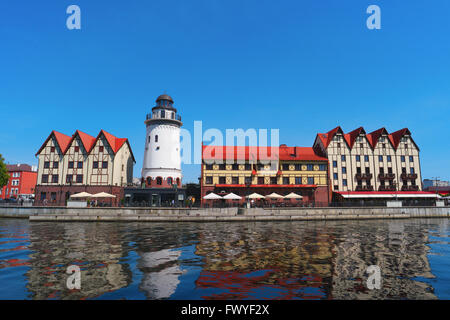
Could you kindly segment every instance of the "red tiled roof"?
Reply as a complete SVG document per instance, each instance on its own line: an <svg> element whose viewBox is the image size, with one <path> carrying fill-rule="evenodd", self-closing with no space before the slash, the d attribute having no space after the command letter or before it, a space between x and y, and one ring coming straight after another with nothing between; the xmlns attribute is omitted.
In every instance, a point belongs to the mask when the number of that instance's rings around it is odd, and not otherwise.
<svg viewBox="0 0 450 320"><path fill-rule="evenodd" d="M397 131L391 134L383 127L368 134L366 134L363 127L356 129L346 134L343 133L341 127L337 127L327 133L318 133L317 136L326 149L328 147L332 139L336 133L340 131L343 135L344 139L350 148L353 148L357 137L362 133L365 135L371 147L375 148L382 134L386 134L388 138L394 149L398 148L401 138L405 135L411 135L410 131L406 128ZM413 141L414 145L416 143Z"/></svg>
<svg viewBox="0 0 450 320"><path fill-rule="evenodd" d="M7 164L6 167L8 172L22 172L27 171L25 172L32 171L32 167L30 165L26 164L15 164L11 165Z"/></svg>
<svg viewBox="0 0 450 320"><path fill-rule="evenodd" d="M333 191L336 193L346 195L386 195L384 194L392 195L399 194L397 195L406 194L413 194L421 195L419 194L427 195L429 194L432 195L436 194L432 192L420 191L349 191L351 192L343 191Z"/></svg>
<svg viewBox="0 0 450 320"><path fill-rule="evenodd" d="M221 161L230 160L297 160L320 161L328 161L327 159L316 154L312 147L288 147L284 145L277 147L228 146L206 146L204 145L202 149L202 159L215 160L223 160Z"/></svg>
<svg viewBox="0 0 450 320"><path fill-rule="evenodd" d="M78 130L77 130L71 137L55 131L52 131L51 133L39 150L36 155L40 154L40 153L47 143L50 138L54 135L59 146L62 152L65 153L70 145L77 135L79 136L81 140L83 145L88 153L90 153L95 143L100 137L103 134L111 147L115 155L125 143L127 143L132 157L135 163L135 159L131 147L127 138L118 138L107 132L102 129L96 138Z"/></svg>

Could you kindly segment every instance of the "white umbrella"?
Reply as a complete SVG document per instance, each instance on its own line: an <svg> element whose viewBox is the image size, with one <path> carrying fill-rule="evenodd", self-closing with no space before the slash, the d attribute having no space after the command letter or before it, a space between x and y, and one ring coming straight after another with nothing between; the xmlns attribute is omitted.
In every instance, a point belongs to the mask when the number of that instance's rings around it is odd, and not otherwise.
<svg viewBox="0 0 450 320"><path fill-rule="evenodd" d="M92 194L86 192L82 192L80 193L74 194L69 197L71 198L87 198L92 196Z"/></svg>
<svg viewBox="0 0 450 320"><path fill-rule="evenodd" d="M223 199L232 200L239 200L243 198L233 193L229 193L229 194L223 197Z"/></svg>
<svg viewBox="0 0 450 320"><path fill-rule="evenodd" d="M293 192L291 192L291 193L283 197L286 199L300 199L304 198L302 196L297 194Z"/></svg>
<svg viewBox="0 0 450 320"><path fill-rule="evenodd" d="M280 199L284 197L276 193L272 193L272 194L266 196L266 198L276 199Z"/></svg>
<svg viewBox="0 0 450 320"><path fill-rule="evenodd" d="M116 196L114 195L103 192L102 192L95 194L90 197L94 198L116 198Z"/></svg>
<svg viewBox="0 0 450 320"><path fill-rule="evenodd" d="M265 197L257 193L254 193L252 194L248 196L246 196L250 199L261 199Z"/></svg>
<svg viewBox="0 0 450 320"><path fill-rule="evenodd" d="M214 193L209 193L209 194L203 197L203 199L208 200L213 200L222 199L222 197Z"/></svg>

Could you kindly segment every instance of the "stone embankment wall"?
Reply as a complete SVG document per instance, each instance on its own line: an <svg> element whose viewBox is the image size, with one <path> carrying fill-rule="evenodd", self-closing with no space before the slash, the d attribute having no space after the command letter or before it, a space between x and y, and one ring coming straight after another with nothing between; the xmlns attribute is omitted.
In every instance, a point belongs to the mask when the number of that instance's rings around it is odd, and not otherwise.
<svg viewBox="0 0 450 320"><path fill-rule="evenodd" d="M156 221L200 221L263 221L310 220L366 219L428 218L450 218L450 207L406 207L398 208L376 207L354 208L269 208L265 209L259 208L246 209L242 208L216 208L212 209L184 208L77 208L55 207L0 207L0 217L7 218L28 218L32 221Z"/></svg>

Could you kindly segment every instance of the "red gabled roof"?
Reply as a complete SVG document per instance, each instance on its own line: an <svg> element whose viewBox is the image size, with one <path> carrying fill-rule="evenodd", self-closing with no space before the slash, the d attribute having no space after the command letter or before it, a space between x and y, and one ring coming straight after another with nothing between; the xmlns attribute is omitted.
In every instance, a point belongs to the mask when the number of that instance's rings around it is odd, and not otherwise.
<svg viewBox="0 0 450 320"><path fill-rule="evenodd" d="M355 142L357 137L362 133L364 134L366 133L363 127L359 127L359 128L354 130L347 134L346 133L346 137L348 134L349 138L349 144L350 148L353 148Z"/></svg>
<svg viewBox="0 0 450 320"><path fill-rule="evenodd" d="M375 148L378 141L382 134L384 133L387 135L389 135L386 129L384 127L367 134L366 136L370 137L368 139L371 144L372 148Z"/></svg>
<svg viewBox="0 0 450 320"><path fill-rule="evenodd" d="M46 145L52 136L54 136L58 145L61 150L62 153L66 153L65 152L72 138L71 136L68 136L61 133L53 130L42 145L38 151L35 155L37 156L42 150Z"/></svg>
<svg viewBox="0 0 450 320"><path fill-rule="evenodd" d="M202 148L202 159L213 160L223 160L221 161L230 160L304 160L327 161L327 159L316 154L312 147L288 147L284 145L277 147L267 147L245 146L212 146L204 145Z"/></svg>
<svg viewBox="0 0 450 320"><path fill-rule="evenodd" d="M102 134L104 135L107 141L114 153L115 155L125 143L127 143L134 161L135 163L135 160L131 147L127 138L118 138L102 129L97 137L98 140Z"/></svg>
<svg viewBox="0 0 450 320"><path fill-rule="evenodd" d="M351 138L349 134L344 134L342 128L339 126L335 128L326 133L318 133L317 136L322 142L324 146L324 148L327 148L331 142L333 138L338 132L342 133L344 140L350 148L350 144Z"/></svg>
<svg viewBox="0 0 450 320"><path fill-rule="evenodd" d="M398 146L399 146L401 138L405 135L407 134L410 135L410 130L409 132L408 128L404 128L402 129L390 134L389 136L393 145L396 150Z"/></svg>
<svg viewBox="0 0 450 320"><path fill-rule="evenodd" d="M78 130L75 130L77 131L73 134L71 139L67 146L66 150L63 152L65 153L67 152L70 147L70 146L76 137L79 136L82 143L82 144L88 154L91 150L96 140L96 138Z"/></svg>

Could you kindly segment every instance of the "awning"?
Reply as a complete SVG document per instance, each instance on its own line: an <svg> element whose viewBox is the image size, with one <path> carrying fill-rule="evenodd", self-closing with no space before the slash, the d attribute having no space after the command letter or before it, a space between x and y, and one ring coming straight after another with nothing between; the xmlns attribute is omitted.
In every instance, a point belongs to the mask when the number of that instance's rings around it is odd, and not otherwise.
<svg viewBox="0 0 450 320"><path fill-rule="evenodd" d="M228 194L227 195L223 197L223 199L232 200L239 200L243 198L233 193L230 193Z"/></svg>
<svg viewBox="0 0 450 320"><path fill-rule="evenodd" d="M440 199L441 197L435 193L418 191L418 192L399 191L395 193L396 192L379 192L373 191L375 192L335 192L343 197L343 198L348 199L380 199L413 198L417 198Z"/></svg>
<svg viewBox="0 0 450 320"><path fill-rule="evenodd" d="M202 198L205 200L215 200L222 199L222 197L214 193L210 193Z"/></svg>

